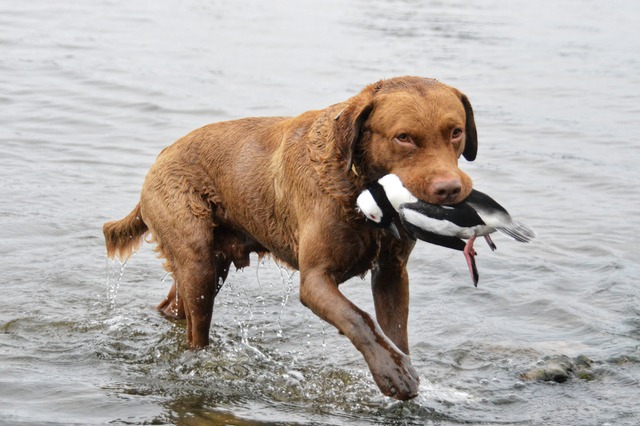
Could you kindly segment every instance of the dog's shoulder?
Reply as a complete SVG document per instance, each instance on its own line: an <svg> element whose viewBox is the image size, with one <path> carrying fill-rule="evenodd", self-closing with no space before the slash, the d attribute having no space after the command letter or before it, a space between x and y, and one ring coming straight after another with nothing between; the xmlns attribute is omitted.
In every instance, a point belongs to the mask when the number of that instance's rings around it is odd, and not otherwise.
<svg viewBox="0 0 640 426"><path fill-rule="evenodd" d="M355 201L364 184L361 179L351 168L347 157L341 148L336 136L336 125L335 118L346 105L342 103L333 105L323 110L314 112L314 120L310 124L304 139L309 163L313 170L315 179L322 192L330 197L341 206L344 214L351 217L357 214L355 210Z"/></svg>

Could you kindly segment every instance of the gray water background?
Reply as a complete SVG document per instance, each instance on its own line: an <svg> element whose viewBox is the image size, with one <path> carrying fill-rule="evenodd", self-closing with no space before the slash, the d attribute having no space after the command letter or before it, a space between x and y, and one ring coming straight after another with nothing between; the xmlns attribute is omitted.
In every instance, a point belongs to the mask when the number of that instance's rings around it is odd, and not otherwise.
<svg viewBox="0 0 640 426"><path fill-rule="evenodd" d="M640 3L633 1L409 1L276 1L134 0L125 2L106 0L65 2L1 0L0 15L0 424L524 424L635 425L640 423L639 193L640 177ZM466 92L474 106L480 144L477 161L460 163L479 189L489 193L538 233L538 240L526 246L497 235L498 252L478 243L479 288L472 287L462 254L422 243L416 247L410 265L411 288L410 341L413 362L421 377L421 395L403 404L380 395L361 356L346 339L299 304L296 274L282 269L268 259L232 274L215 303L212 347L200 352L185 351L184 325L163 319L152 308L165 296L171 282L148 243L123 266L106 260L101 223L123 217L136 204L144 175L161 149L192 129L211 122L255 115L293 115L342 101L378 79L400 75L419 75L437 78ZM521 374L558 355L590 357L593 380L574 377L562 384L522 381ZM368 279L344 283L342 290L363 308L373 312Z"/></svg>

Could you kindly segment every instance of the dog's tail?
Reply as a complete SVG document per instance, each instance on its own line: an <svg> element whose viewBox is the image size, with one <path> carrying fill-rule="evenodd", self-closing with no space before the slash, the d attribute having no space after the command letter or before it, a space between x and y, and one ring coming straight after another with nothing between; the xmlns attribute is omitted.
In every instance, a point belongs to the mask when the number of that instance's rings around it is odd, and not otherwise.
<svg viewBox="0 0 640 426"><path fill-rule="evenodd" d="M111 259L117 256L120 260L124 261L139 247L143 240L144 235L147 233L149 229L142 219L140 204L138 203L131 213L121 220L108 222L103 225L103 231L105 238L107 252L107 256Z"/></svg>

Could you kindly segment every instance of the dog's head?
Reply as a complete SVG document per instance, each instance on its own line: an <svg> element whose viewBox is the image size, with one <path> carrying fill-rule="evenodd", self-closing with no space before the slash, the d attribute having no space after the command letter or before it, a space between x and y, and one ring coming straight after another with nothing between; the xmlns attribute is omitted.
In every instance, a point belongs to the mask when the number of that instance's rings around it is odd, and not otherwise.
<svg viewBox="0 0 640 426"><path fill-rule="evenodd" d="M347 161L345 167L364 174L366 180L375 180L389 173L396 174L415 196L425 201L436 204L455 204L467 197L472 190L472 179L458 167L458 159L461 155L471 162L475 159L477 151L477 136L472 108L466 96L456 89L430 79L414 77L402 77L381 81L366 88L358 95L350 99L342 112L335 119L336 138L339 147Z"/></svg>

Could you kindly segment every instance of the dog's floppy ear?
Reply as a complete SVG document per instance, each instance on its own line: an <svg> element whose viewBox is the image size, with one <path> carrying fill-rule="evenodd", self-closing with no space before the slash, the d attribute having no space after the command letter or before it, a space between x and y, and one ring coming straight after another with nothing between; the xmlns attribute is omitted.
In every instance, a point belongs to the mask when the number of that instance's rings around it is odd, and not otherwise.
<svg viewBox="0 0 640 426"><path fill-rule="evenodd" d="M475 160L477 153L478 146L477 133L472 106L471 105L466 95L460 94L461 101L465 109L466 121L466 125L465 132L466 134L465 147L462 155L469 161Z"/></svg>
<svg viewBox="0 0 640 426"><path fill-rule="evenodd" d="M338 150L346 160L345 168L347 171L352 168L354 157L361 134L363 126L373 108L372 96L363 93L350 99L346 107L338 113L334 120L335 137Z"/></svg>

